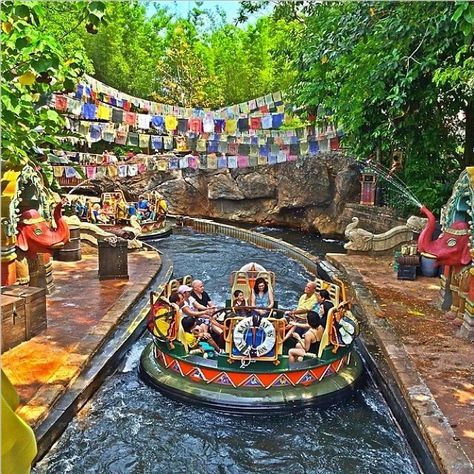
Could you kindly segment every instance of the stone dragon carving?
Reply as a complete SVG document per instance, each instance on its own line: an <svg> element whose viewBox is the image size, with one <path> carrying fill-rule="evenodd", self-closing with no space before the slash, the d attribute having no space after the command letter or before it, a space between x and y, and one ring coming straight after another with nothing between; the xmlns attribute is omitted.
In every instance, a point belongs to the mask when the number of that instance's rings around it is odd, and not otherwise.
<svg viewBox="0 0 474 474"><path fill-rule="evenodd" d="M352 252L383 252L394 248L401 244L413 240L413 232L421 232L427 220L416 216L411 216L405 225L397 226L381 234L375 234L364 229L358 227L359 223L359 218L353 216L352 222L347 225L344 234L348 241L343 247Z"/></svg>
<svg viewBox="0 0 474 474"><path fill-rule="evenodd" d="M348 250L359 251L363 252L372 250L372 243L374 236L374 234L358 227L359 223L359 217L353 217L351 223L347 225L344 234L347 240L350 240L343 246Z"/></svg>

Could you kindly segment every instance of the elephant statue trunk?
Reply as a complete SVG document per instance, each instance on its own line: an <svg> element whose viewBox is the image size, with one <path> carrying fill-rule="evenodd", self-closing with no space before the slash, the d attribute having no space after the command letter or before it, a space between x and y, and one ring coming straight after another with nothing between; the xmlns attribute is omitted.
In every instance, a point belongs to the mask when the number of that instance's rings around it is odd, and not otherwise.
<svg viewBox="0 0 474 474"><path fill-rule="evenodd" d="M53 216L56 226L54 230L39 213L37 210L33 209L25 211L21 214L18 226L17 247L24 252L28 258L33 258L38 253L47 253L51 254L53 249L62 248L65 243L69 241L70 235L69 228L65 220L61 215L62 204L58 203L54 211Z"/></svg>
<svg viewBox="0 0 474 474"><path fill-rule="evenodd" d="M466 265L471 262L471 258L469 244L470 231L468 223L461 221L454 221L438 238L433 240L432 236L436 226L436 220L431 211L424 206L419 209L428 219L427 224L420 234L418 241L418 248L420 252L426 253L436 257L437 265L451 265L455 266Z"/></svg>

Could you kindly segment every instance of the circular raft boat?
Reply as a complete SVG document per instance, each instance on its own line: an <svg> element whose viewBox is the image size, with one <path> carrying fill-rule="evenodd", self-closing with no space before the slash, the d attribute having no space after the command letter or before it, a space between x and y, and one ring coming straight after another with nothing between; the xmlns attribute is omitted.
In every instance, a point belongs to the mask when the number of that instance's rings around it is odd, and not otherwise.
<svg viewBox="0 0 474 474"><path fill-rule="evenodd" d="M326 406L351 396L357 387L363 373L363 363L353 347L353 342L358 333L358 325L345 304L339 304L341 290L339 286L316 278L317 289L328 289L335 305L328 315L326 326L317 354L308 352L294 364L289 362L288 350L296 343L292 340L284 341L285 331L288 327L282 311L273 310L268 317L238 316L232 307L220 310L222 333L220 337L221 352L206 343L196 349L189 349L181 324L182 316L179 306L168 302L166 298L152 296L148 327L153 335L153 340L142 353L139 372L143 380L167 396L183 402L199 404L225 412L254 414L273 412L285 412L310 406ZM232 273L232 294L237 289L249 296L256 278L264 277L270 286L275 286L274 273L248 267ZM176 281L170 281L168 290L177 289Z"/></svg>

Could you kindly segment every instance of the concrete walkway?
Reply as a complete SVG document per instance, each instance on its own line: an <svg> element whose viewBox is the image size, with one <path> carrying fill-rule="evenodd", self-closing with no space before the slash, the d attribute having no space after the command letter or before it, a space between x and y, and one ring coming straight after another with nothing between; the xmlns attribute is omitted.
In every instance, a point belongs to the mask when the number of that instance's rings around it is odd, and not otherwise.
<svg viewBox="0 0 474 474"><path fill-rule="evenodd" d="M76 380L90 365L92 360L107 340L111 338L117 326L130 309L148 290L149 285L160 270L161 260L158 252L150 249L128 254L129 280L98 280L98 260L97 249L82 245L82 260L78 262L53 262L53 272L56 291L47 298L47 312L48 328L39 335L2 354L1 360L3 369L15 387L21 399L21 404L18 413L33 427L38 437L38 429L70 390Z"/></svg>
<svg viewBox="0 0 474 474"><path fill-rule="evenodd" d="M454 474L473 473L474 449L474 345L456 336L457 329L436 306L439 296L439 280L435 278L419 277L414 281L398 280L392 266L393 259L388 257L374 257L354 255L328 254L326 259L339 270L352 290L353 302L357 303L354 311L366 317L361 331L374 337L382 351L399 388L436 462L442 471Z"/></svg>

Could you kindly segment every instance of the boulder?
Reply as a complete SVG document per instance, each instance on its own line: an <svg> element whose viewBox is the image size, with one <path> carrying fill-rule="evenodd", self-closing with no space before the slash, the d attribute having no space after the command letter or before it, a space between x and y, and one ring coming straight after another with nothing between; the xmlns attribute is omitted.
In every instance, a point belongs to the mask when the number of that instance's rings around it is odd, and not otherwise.
<svg viewBox="0 0 474 474"><path fill-rule="evenodd" d="M244 193L240 190L238 185L231 175L229 170L223 170L209 179L207 190L207 195L210 200L214 200L225 199L235 201L239 201L245 199Z"/></svg>
<svg viewBox="0 0 474 474"><path fill-rule="evenodd" d="M273 198L277 197L277 183L273 174L263 174L255 171L250 173L237 176L235 180L238 187L246 199Z"/></svg>
<svg viewBox="0 0 474 474"><path fill-rule="evenodd" d="M162 173L150 172L131 178L127 177L120 180L121 187L128 190L128 194L138 194L144 190L151 191L155 190L164 196L168 203L170 213L190 216L215 218L243 223L285 226L316 232L330 236L341 236L344 232L346 220L341 218L347 203L359 202L360 192L360 174L358 165L353 159L338 152L325 152L313 157L308 156L300 157L297 161L242 169L196 170L188 169Z"/></svg>

